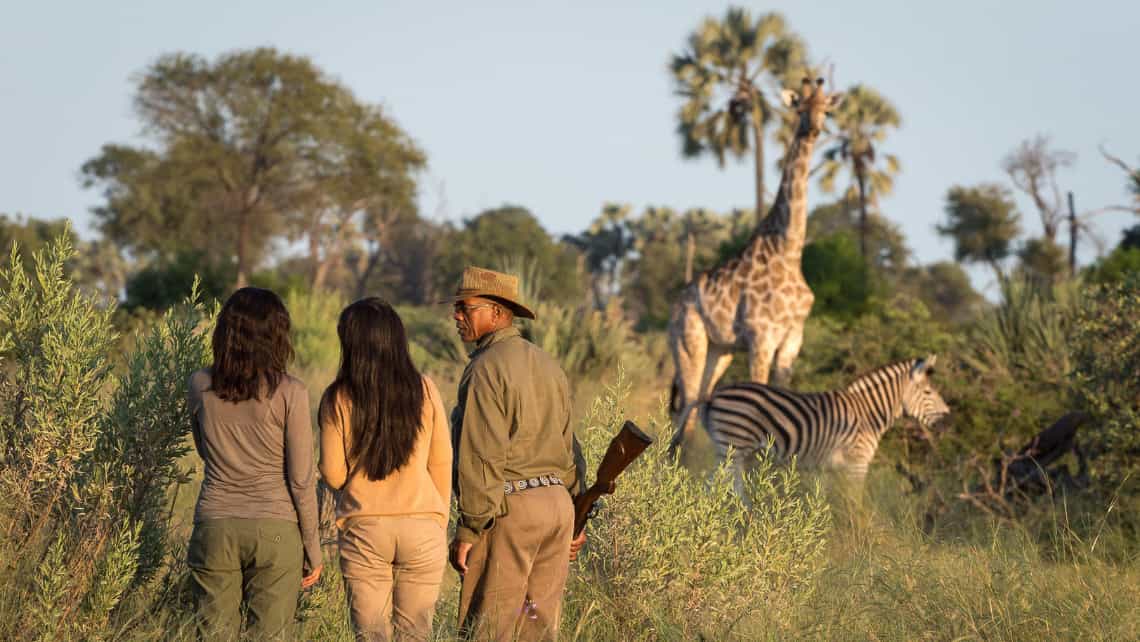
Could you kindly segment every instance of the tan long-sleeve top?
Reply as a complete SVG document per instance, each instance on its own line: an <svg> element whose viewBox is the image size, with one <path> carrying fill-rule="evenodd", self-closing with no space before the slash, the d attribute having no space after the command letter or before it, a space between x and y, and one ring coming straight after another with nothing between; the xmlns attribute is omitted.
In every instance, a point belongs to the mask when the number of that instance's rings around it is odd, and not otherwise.
<svg viewBox="0 0 1140 642"><path fill-rule="evenodd" d="M446 528L449 512L452 463L452 450L445 411L437 387L429 377L423 376L425 394L420 430L408 463L381 480L369 480L362 469L357 468L347 455L351 445L352 423L351 419L352 403L345 394L338 394L336 399L329 399L330 394L327 390L321 404L333 403L333 413L321 413L321 449L319 467L324 480L330 487L341 490L336 507L337 524L341 527L348 518L359 516L409 515L429 515Z"/></svg>
<svg viewBox="0 0 1140 642"><path fill-rule="evenodd" d="M300 380L285 374L272 395L235 403L222 400L211 391L211 370L207 368L193 373L189 378L187 398L195 446L204 463L204 475L195 512L195 522L218 518L271 518L298 522L304 546L306 573L321 564L315 486L314 443L307 389Z"/></svg>
<svg viewBox="0 0 1140 642"><path fill-rule="evenodd" d="M480 338L460 381L456 408L452 414L452 437L456 453L456 476L460 517L456 535L460 541L474 543L493 523L495 518L507 514L503 482L527 479L544 474L556 474L563 480L568 490L573 489L577 479L573 451L574 438L570 422L569 384L558 362L521 336L518 329L510 326Z"/></svg>

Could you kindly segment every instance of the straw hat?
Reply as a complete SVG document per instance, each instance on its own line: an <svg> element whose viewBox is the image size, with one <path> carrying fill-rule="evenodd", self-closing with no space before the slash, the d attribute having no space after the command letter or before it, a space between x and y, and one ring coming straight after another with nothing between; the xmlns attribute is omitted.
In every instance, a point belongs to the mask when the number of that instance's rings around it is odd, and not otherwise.
<svg viewBox="0 0 1140 642"><path fill-rule="evenodd" d="M477 267L470 266L465 268L455 295L440 302L442 304L450 304L474 297L480 297L494 300L510 308L517 317L532 319L536 318L534 312L521 302L519 291L519 280L517 276Z"/></svg>

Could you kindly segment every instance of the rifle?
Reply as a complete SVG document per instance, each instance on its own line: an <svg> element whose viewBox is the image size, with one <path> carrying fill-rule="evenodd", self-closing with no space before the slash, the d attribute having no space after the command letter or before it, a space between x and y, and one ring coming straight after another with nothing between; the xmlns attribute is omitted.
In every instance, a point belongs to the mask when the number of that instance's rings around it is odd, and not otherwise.
<svg viewBox="0 0 1140 642"><path fill-rule="evenodd" d="M654 440L643 432L632 421L626 421L620 431L611 441L597 471L595 484L574 499L575 520L574 525L574 537L580 535L594 505L602 495L613 493L616 487L615 480Z"/></svg>

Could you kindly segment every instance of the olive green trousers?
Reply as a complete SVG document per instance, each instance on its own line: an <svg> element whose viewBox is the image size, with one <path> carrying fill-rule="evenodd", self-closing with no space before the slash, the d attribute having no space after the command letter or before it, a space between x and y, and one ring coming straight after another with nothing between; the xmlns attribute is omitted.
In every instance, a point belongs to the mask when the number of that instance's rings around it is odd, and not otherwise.
<svg viewBox="0 0 1140 642"><path fill-rule="evenodd" d="M188 562L197 615L198 638L213 640L235 640L239 638L242 621L242 605L246 608L247 621L246 636L255 640L276 640L291 639L294 616L302 578L303 546L298 524L286 520L266 519L217 518L195 523L188 550Z"/></svg>

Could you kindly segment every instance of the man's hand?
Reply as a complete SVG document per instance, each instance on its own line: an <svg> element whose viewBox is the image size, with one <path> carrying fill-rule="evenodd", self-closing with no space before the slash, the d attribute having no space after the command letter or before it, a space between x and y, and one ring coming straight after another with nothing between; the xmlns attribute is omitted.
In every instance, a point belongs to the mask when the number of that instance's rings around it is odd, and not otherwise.
<svg viewBox="0 0 1140 642"><path fill-rule="evenodd" d="M323 566L323 565L316 567L308 576L303 577L301 585L302 589L307 589L315 585L319 581Z"/></svg>
<svg viewBox="0 0 1140 642"><path fill-rule="evenodd" d="M467 570L467 561L469 553L472 547L471 543L462 542L455 538L451 543L449 559L452 567L462 576Z"/></svg>
<svg viewBox="0 0 1140 642"><path fill-rule="evenodd" d="M570 561L575 561L581 549L586 541L586 529L584 525L581 533L570 542Z"/></svg>

